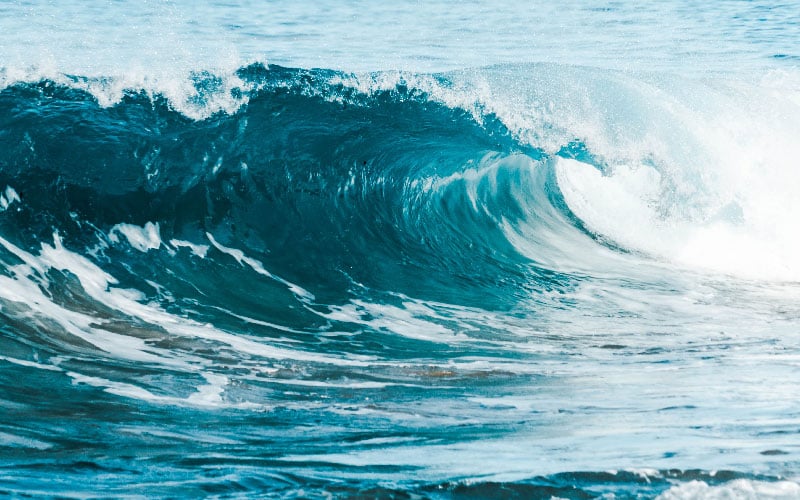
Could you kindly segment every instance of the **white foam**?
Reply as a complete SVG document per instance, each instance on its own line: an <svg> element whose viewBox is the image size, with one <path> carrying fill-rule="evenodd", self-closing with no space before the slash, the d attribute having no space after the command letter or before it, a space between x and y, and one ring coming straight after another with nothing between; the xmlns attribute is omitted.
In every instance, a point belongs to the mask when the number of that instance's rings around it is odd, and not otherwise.
<svg viewBox="0 0 800 500"><path fill-rule="evenodd" d="M117 280L86 258L76 253L69 251L63 247L62 241L58 233L53 233L53 246L42 243L41 252L38 259L32 255L22 251L16 247L16 254L26 254L26 262L35 262L40 273L43 268L52 268L70 271L79 279L84 290L92 297L106 292L111 285L118 284ZM8 248L10 244L5 241L4 245Z"/></svg>
<svg viewBox="0 0 800 500"><path fill-rule="evenodd" d="M786 481L768 482L739 479L715 486L711 486L701 481L693 481L677 485L658 496L658 500L734 500L795 499L800 498L800 485L794 482Z"/></svg>
<svg viewBox="0 0 800 500"><path fill-rule="evenodd" d="M387 364L372 356L325 354L277 346L239 334L232 334L209 325L170 314L154 303L143 304L141 294L116 287L117 280L83 257L66 249L55 234L53 246L43 244L41 256L35 257L5 241L6 248L37 267L43 274L45 269L56 269L70 272L77 278L88 297L128 318L135 318L144 325L158 325L154 333L159 333L165 341L174 336L217 344L219 349L232 349L231 355L260 359L252 368L268 372L273 369L263 362L285 360L302 363L317 363L337 366L366 367ZM39 284L29 278L32 272L37 273L30 265L11 267L15 277L0 276L0 299L30 305L33 322L40 315L56 322L67 333L88 342L109 356L152 366L159 366L189 374L202 374L209 383L193 397L198 404L212 403L223 394L219 389L225 382L225 375L209 371L217 362L213 359L182 351L158 347L132 334L123 334L104 328L105 321L90 314L72 311L54 303ZM431 306L408 300L403 308L364 303L352 305L357 309L340 311L342 321L351 321L405 336L440 341L467 338L433 322L434 318L447 320ZM77 377L80 381L107 388L117 394L169 402L131 383ZM454 369L480 371L497 368L496 360L461 358ZM529 370L533 367L510 363L502 363L502 368L509 371ZM369 382L353 382L355 388L373 388L378 387ZM367 310L379 316L374 322L366 318Z"/></svg>
<svg viewBox="0 0 800 500"><path fill-rule="evenodd" d="M198 387L196 392L188 397L187 401L194 404L205 406L217 406L223 403L222 394L225 388L229 383L229 378L224 375L209 373L202 374L208 384Z"/></svg>
<svg viewBox="0 0 800 500"><path fill-rule="evenodd" d="M40 276L44 274L44 267L39 263L37 259L27 252L14 245L0 235L0 245L1 245L18 258L23 261L26 267L31 271L37 272Z"/></svg>
<svg viewBox="0 0 800 500"><path fill-rule="evenodd" d="M109 239L113 242L117 243L120 241L118 235L124 236L132 247L141 252L145 252L158 249L162 244L160 233L160 228L158 223L148 222L142 227L131 224L118 224L112 227L109 233Z"/></svg>
<svg viewBox="0 0 800 500"><path fill-rule="evenodd" d="M662 191L660 174L646 164L633 167L619 165L611 175L604 175L595 167L578 161L561 159L556 162L557 177L565 200L573 212L590 230L606 240L626 249L642 252L656 258L686 266L753 278L776 280L800 280L800 266L795 263L795 251L800 249L800 236L786 228L776 232L776 226L785 215L775 210L772 216L779 219L770 224L750 224L739 219L741 211L738 206L721 211L714 216L698 220L672 217L660 210Z"/></svg>
<svg viewBox="0 0 800 500"><path fill-rule="evenodd" d="M19 196L17 192L11 187L7 186L4 192L0 196L0 212L7 210L12 203L21 201Z"/></svg>
<svg viewBox="0 0 800 500"><path fill-rule="evenodd" d="M189 248L192 253L197 256L201 258L205 258L210 247L207 245L196 244L186 241L174 239L171 239L169 244L176 248Z"/></svg>
<svg viewBox="0 0 800 500"><path fill-rule="evenodd" d="M618 245L631 250L645 250L664 247L664 235L658 233L659 217L656 211L660 189L661 176L655 169L644 165L631 166L621 165L616 167L613 175L605 175L592 165L569 159L557 159L555 166L559 187L571 211L592 231Z"/></svg>
<svg viewBox="0 0 800 500"><path fill-rule="evenodd" d="M344 306L332 306L330 313L320 313L325 317L331 320L364 325L376 330L389 332L409 338L447 343L459 338L466 339L464 335L459 335L438 323L423 319L419 313L434 315L432 311L416 311L410 310L413 303L408 303L403 308L385 304L377 304L356 300Z"/></svg>
<svg viewBox="0 0 800 500"><path fill-rule="evenodd" d="M134 337L115 333L103 328L104 322L92 316L67 309L53 302L34 281L27 279L28 269L20 267L13 269L15 278L0 276L0 298L16 303L24 304L30 307L29 320L34 324L40 323L43 317L59 326L67 333L92 345L109 356L186 371L195 371L194 363L199 359L188 356L175 357L176 355L146 344L144 340ZM96 281L85 278L82 282L96 286ZM37 368L50 369L47 365L36 365ZM18 364L24 363L20 360L13 360Z"/></svg>
<svg viewBox="0 0 800 500"><path fill-rule="evenodd" d="M212 370L219 362L213 355L204 357L181 349L162 348L150 342L153 338L167 342L172 337L181 337L204 343L211 343L243 359L260 359L252 368L267 372L265 364L275 360L286 360L342 366L370 366L377 361L372 357L355 355L339 356L321 354L271 345L242 335L227 333L212 326L170 314L154 303L145 304L141 292L117 287L118 281L86 258L65 248L58 235L54 234L54 245L42 244L40 255L35 256L0 238L0 244L22 260L23 264L7 267L12 276L0 275L0 304L22 304L24 308L14 314L22 314L33 326L40 325L53 335L71 335L95 347L102 356L127 360L145 366L158 366L174 372L192 376L201 375L207 381L193 393L184 398L156 394L132 383L84 375L73 371L68 374L77 382L101 387L113 394L165 404L217 407L254 408L262 406L251 403L230 403L224 399L224 388L229 382L228 376L218 372L222 367ZM51 269L68 272L77 278L88 298L117 312L126 321L137 320L142 326L120 333L118 324L106 326L109 321L87 312L75 311L55 303L46 292L49 285L47 271ZM8 362L49 370L60 368L3 357ZM149 325L155 325L146 338L141 338L136 333Z"/></svg>
<svg viewBox="0 0 800 500"><path fill-rule="evenodd" d="M280 348L251 340L243 336L230 334L216 329L211 326L170 314L153 304L143 304L125 292L113 287L118 281L87 259L64 248L59 237L54 234L54 246L43 244L41 256L37 258L15 247L16 252L43 268L46 267L68 271L77 276L83 288L90 297L100 303L150 324L157 325L171 334L193 338L205 339L225 344L241 352L273 359L285 359L347 365L363 365L371 358L355 356L348 359Z"/></svg>
<svg viewBox="0 0 800 500"><path fill-rule="evenodd" d="M195 77L195 69L183 65L170 68L163 68L155 71L151 68L132 67L123 72L111 69L107 72L87 71L84 78L76 79L57 70L55 65L41 64L34 67L0 68L0 88L6 88L17 84L36 83L47 80L59 85L84 91L93 96L101 107L110 107L120 103L126 95L142 92L151 99L163 95L173 108L192 119L201 120L220 112L233 114L249 101L248 92L250 85L239 78L235 73L241 65L237 64L226 67L211 67L201 64L196 67L209 67L209 78L216 78L222 83L212 91L200 88Z"/></svg>

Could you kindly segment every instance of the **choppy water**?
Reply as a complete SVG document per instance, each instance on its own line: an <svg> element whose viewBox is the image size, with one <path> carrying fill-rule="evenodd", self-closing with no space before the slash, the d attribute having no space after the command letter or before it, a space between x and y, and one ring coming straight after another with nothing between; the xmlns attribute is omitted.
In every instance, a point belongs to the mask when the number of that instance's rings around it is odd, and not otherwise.
<svg viewBox="0 0 800 500"><path fill-rule="evenodd" d="M800 7L759 2L665 2L647 6L601 2L534 5L359 2L196 4L113 2L9 2L0 10L0 493L75 497L112 496L539 498L799 498L800 260L799 216L800 78L796 37Z"/></svg>

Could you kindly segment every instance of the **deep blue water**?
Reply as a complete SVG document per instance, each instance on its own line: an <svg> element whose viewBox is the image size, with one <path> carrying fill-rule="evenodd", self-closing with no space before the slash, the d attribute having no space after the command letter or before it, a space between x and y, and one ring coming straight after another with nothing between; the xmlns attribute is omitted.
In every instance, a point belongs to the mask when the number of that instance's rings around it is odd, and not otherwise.
<svg viewBox="0 0 800 500"><path fill-rule="evenodd" d="M800 260L800 200L800 76L797 39L800 9L791 3L671 1L645 6L613 2L487 3L268 2L8 2L0 5L0 494L66 497L529 498L800 498Z"/></svg>

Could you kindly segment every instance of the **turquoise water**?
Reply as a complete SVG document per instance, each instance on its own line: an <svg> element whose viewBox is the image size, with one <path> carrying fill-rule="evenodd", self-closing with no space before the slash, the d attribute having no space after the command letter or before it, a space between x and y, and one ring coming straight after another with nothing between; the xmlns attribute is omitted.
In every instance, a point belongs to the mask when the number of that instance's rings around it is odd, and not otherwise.
<svg viewBox="0 0 800 500"><path fill-rule="evenodd" d="M515 3L240 2L235 3L123 2L9 2L0 10L0 494L74 497L641 498L800 498L800 408L796 397L800 371L799 238L800 77L796 39L800 10L792 4L663 2L651 5L585 2L525 6Z"/></svg>

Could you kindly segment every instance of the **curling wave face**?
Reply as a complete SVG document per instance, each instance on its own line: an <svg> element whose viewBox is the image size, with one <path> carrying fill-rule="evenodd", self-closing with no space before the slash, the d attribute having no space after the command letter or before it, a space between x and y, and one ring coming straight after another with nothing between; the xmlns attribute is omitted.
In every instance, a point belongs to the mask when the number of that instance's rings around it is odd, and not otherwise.
<svg viewBox="0 0 800 500"><path fill-rule="evenodd" d="M540 64L495 67L433 75L397 72L360 74L251 65L224 76L195 72L174 96L104 80L70 77L7 80L0 96L0 394L8 413L0 422L0 442L9 491L75 488L76 478L109 473L109 492L129 493L133 476L164 494L249 491L296 492L335 478L344 495L375 487L415 488L427 495L487 494L511 480L522 494L586 494L641 491L678 497L708 488L749 488L783 495L797 484L773 482L793 469L779 458L799 442L787 437L796 419L772 419L775 406L791 407L798 288L800 239L796 234L800 112L800 86L788 73L773 73L759 82L687 80L568 66ZM53 468L49 486L35 470ZM767 372L758 363L767 356L773 363Z"/></svg>

